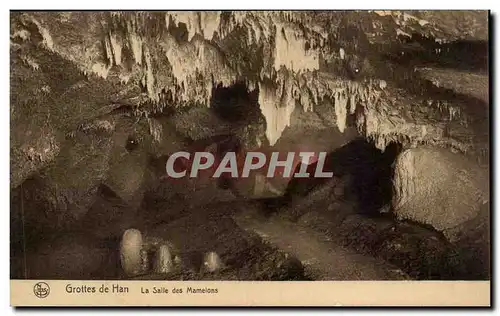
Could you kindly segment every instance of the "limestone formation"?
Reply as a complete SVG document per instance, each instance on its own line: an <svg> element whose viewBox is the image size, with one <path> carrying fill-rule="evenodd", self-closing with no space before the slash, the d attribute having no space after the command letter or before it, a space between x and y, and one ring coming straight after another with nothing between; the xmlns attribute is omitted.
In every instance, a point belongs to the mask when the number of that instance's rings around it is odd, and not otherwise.
<svg viewBox="0 0 500 316"><path fill-rule="evenodd" d="M174 260L171 251L167 245L161 245L157 250L155 256L156 257L155 261L154 270L155 273L168 273L172 271L174 267Z"/></svg>
<svg viewBox="0 0 500 316"><path fill-rule="evenodd" d="M144 272L143 270L142 259L143 257L141 253L143 249L143 240L142 235L140 231L136 229L127 229L123 234L122 240L120 246L120 259L122 268L124 272L127 276L134 276Z"/></svg>
<svg viewBox="0 0 500 316"><path fill-rule="evenodd" d="M481 207L489 201L488 170L481 167L474 162L469 161L463 155L442 149L428 148L417 148L407 150L400 154L395 163L394 180L394 195L393 206L395 214L402 219L408 219L430 225L440 231L446 232L472 219L477 216Z"/></svg>
<svg viewBox="0 0 500 316"><path fill-rule="evenodd" d="M143 227L176 221L216 203L233 202L273 205L291 203L295 220L317 207L333 210L353 196L359 199L351 204L362 214L391 217L438 231L465 253L471 249L485 258L489 207L490 99L489 95L488 12L482 11L153 11L53 12L17 11L10 14L10 132L11 222L26 231L35 248L37 237L64 229L92 235L112 249L120 248L120 264L127 277L133 277L151 268L162 274L172 271L176 255L170 247L155 244L156 262L149 255ZM267 178L261 174L232 182L218 182L203 177L169 181L164 164L175 151L221 151L228 139L238 145L225 151L295 152L307 151L332 153L335 178L317 190L323 183L294 181L288 178ZM227 257L218 250L206 258L207 271L220 271L220 256ZM332 197L332 205L318 204L317 194ZM362 215L351 216L353 228ZM15 244L27 236L16 233ZM194 249L202 254L216 248ZM271 207L265 212L279 212Z"/></svg>

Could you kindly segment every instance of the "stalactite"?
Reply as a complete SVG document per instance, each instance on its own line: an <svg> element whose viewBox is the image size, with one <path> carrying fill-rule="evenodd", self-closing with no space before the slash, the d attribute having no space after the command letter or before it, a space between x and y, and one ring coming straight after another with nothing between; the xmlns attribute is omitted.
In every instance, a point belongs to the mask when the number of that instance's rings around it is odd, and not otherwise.
<svg viewBox="0 0 500 316"><path fill-rule="evenodd" d="M290 126L291 115L295 109L295 100L293 97L293 90L294 88L292 80L293 78L287 73L282 72L278 81L282 83L277 90L276 88L265 84L259 83L259 102L261 111L265 118L267 126L266 135L271 145L274 145L281 135L284 129L288 126Z"/></svg>
<svg viewBox="0 0 500 316"><path fill-rule="evenodd" d="M305 49L305 41L303 37L297 34L297 31L284 24L276 24L277 32L275 42L275 49L274 53L275 59L274 66L277 72L281 66L285 66L286 68L296 72L303 71L310 71L319 69L319 60L317 52Z"/></svg>
<svg viewBox="0 0 500 316"><path fill-rule="evenodd" d="M371 139L377 147L383 150L388 143L404 135L409 145L443 140L442 128L434 126L424 119L403 116L408 107L404 110L391 103L380 103L380 98L386 102L393 89L384 80L372 79L351 81L344 78L336 78L334 72L318 76L320 51L334 58L346 58L345 48L336 49L333 55L323 46L330 33L320 25L311 22L312 17L304 13L281 12L212 12L167 12L164 16L145 12L137 13L110 12L111 24L100 17L95 18L94 34L99 37L79 38L91 52L73 55L74 47L68 50L66 42L59 46L57 36L52 37L51 32L57 32L45 18L24 17L36 24L42 37L39 41L47 49L57 52L74 62L87 74L94 73L103 78L117 78L120 82L128 84L140 84L146 92L138 100L148 99L156 102L163 89L172 96L171 100L176 104L197 103L209 105L213 88L220 85L227 87L244 77L242 68L231 69L230 57L219 42L236 29L243 30L244 34L240 39L248 46L258 46L264 56L260 68L256 70L255 77L247 81L247 86L252 90L259 86L259 103L267 122L268 129L266 133L271 143L275 143L290 123L290 117L297 104L304 112L311 111L325 98L333 98L337 125L340 131L345 131L347 115L356 115L356 129L365 137ZM423 100L423 106L434 107L448 121L458 120L467 127L467 119L458 106L452 106L444 101ZM188 41L176 39L170 25L186 24ZM12 35L27 41L31 38L25 30L14 30ZM458 148L467 148L465 144L449 138L447 142ZM28 65L36 70L38 63L25 60ZM152 20L154 25L154 32L150 30Z"/></svg>
<svg viewBox="0 0 500 316"><path fill-rule="evenodd" d="M333 96L335 101L334 103L337 122L337 126L340 132L344 132L346 126L347 108L347 97L345 96L345 92L338 92Z"/></svg>
<svg viewBox="0 0 500 316"><path fill-rule="evenodd" d="M120 38L115 34L110 33L109 35L110 43L110 47L113 53L115 66L116 65L121 65L122 59L122 43Z"/></svg>

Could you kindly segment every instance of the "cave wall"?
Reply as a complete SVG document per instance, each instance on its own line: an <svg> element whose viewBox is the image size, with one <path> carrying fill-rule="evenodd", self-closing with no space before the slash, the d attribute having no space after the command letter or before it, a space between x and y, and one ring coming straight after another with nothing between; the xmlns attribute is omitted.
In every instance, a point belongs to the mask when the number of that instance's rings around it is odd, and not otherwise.
<svg viewBox="0 0 500 316"><path fill-rule="evenodd" d="M442 149L420 147L420 148L406 150L398 156L394 169L394 188L395 196L393 202L394 213L400 218L411 220L429 225L444 233L452 240L456 239L456 234L462 230L461 226L476 217L480 211L489 201L489 169L480 167L476 162L468 160L462 155Z"/></svg>
<svg viewBox="0 0 500 316"><path fill-rule="evenodd" d="M488 73L485 66L474 70L455 69L454 54L461 53L459 63L463 64L488 44L488 14L480 11L446 12L354 11L346 12L288 12L214 11L207 12L12 12L10 40L11 66L11 188L18 188L25 180L33 178L42 183L44 199L51 207L77 218L92 203L98 184L105 183L126 201L137 204L148 185L148 159L182 148L186 139L195 140L229 132L236 134L251 146L275 146L284 150L291 146L286 144L304 132L332 139L332 144L314 148L330 150L334 139L360 135L382 150L396 142L406 149L428 146L460 155L463 159L486 164L489 151ZM243 86L245 98L234 98L236 106L249 103L246 122L232 122L213 111L226 96L222 91ZM409 181L409 170L426 173L425 167L413 166L408 169L403 153L396 168L404 180L395 179L400 199L406 199L410 191L402 182ZM407 214L420 213L396 207L397 213L445 229L434 221ZM128 151L126 146L130 136L139 139L139 150ZM447 173L447 153L436 157ZM132 170L134 178L124 177L123 168ZM75 175L82 175L77 183L69 179ZM442 216L454 211L452 206ZM302 143L310 143L305 136Z"/></svg>

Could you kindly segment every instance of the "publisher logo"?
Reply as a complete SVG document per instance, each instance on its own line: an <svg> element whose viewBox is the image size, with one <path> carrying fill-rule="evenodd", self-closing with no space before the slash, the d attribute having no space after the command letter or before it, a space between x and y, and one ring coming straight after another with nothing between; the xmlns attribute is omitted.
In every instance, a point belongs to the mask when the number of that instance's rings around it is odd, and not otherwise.
<svg viewBox="0 0 500 316"><path fill-rule="evenodd" d="M35 296L37 296L39 298L45 298L49 295L50 291L50 288L48 284L44 282L39 282L34 285L34 289L33 289Z"/></svg>

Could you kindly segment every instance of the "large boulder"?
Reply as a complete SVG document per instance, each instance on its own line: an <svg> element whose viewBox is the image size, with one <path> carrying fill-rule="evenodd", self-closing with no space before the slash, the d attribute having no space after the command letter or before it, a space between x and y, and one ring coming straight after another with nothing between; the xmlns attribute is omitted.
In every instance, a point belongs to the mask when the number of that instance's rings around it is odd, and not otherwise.
<svg viewBox="0 0 500 316"><path fill-rule="evenodd" d="M477 216L483 204L489 202L489 191L488 170L460 154L455 154L446 149L428 148L407 149L399 155L395 163L393 186L394 190L393 206L394 212L399 219L406 219L429 225L442 232L449 238L453 240L456 233L456 228Z"/></svg>

